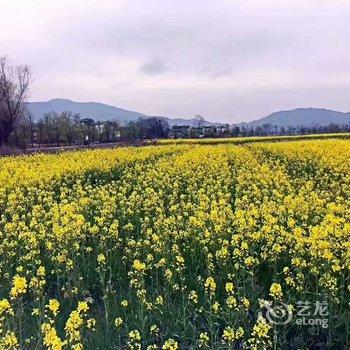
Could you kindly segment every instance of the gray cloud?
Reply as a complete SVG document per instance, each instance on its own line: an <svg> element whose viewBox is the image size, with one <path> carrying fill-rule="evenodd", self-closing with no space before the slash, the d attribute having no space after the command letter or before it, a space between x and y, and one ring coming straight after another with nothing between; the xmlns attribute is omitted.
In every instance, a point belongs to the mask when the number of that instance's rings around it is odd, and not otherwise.
<svg viewBox="0 0 350 350"><path fill-rule="evenodd" d="M155 58L141 65L140 70L142 72L149 75L157 75L165 72L169 70L168 69L166 65L159 59L157 58Z"/></svg>
<svg viewBox="0 0 350 350"><path fill-rule="evenodd" d="M155 115L192 116L199 113L212 120L238 121L252 119L280 109L303 106L321 106L345 111L350 110L349 91L350 72L348 66L350 55L348 36L350 29L350 2L341 0L328 1L324 0L255 0L251 1L199 0L106 0L36 1L1 0L0 27L12 29L0 32L0 46L4 54L8 54L15 63L26 63L31 66L36 79L31 94L31 100L43 100L55 97L99 101Z"/></svg>

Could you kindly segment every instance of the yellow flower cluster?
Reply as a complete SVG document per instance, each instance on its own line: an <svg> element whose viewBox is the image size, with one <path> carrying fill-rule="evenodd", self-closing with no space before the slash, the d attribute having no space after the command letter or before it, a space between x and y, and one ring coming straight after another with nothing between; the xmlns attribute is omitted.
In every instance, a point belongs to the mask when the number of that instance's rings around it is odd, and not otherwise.
<svg viewBox="0 0 350 350"><path fill-rule="evenodd" d="M13 279L13 285L10 293L12 298L16 298L26 293L27 289L27 282L25 277L22 277L18 275L15 275Z"/></svg>
<svg viewBox="0 0 350 350"><path fill-rule="evenodd" d="M270 293L268 294L274 298L281 298L283 296L282 289L281 285L278 283L273 283L270 288Z"/></svg>
<svg viewBox="0 0 350 350"><path fill-rule="evenodd" d="M56 330L54 326L53 326L49 323L43 323L42 327L41 328L43 335L43 343L46 347L49 350L59 350L63 349L66 344L66 341L62 341L58 335Z"/></svg>

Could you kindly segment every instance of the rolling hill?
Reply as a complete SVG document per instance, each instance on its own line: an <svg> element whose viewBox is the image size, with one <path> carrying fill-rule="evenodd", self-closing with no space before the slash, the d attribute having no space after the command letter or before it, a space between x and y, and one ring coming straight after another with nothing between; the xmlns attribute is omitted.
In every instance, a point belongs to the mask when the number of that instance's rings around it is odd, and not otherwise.
<svg viewBox="0 0 350 350"><path fill-rule="evenodd" d="M339 124L341 125L350 123L350 113L345 113L326 109L312 108L300 108L292 110L286 111L281 111L273 113L263 118L246 123L239 124L253 127L262 126L265 124L269 124L273 126L283 127L294 126L317 126L315 125L323 126L331 124L329 123Z"/></svg>
<svg viewBox="0 0 350 350"><path fill-rule="evenodd" d="M45 102L28 102L27 107L36 121L39 119L46 113L54 111L58 113L65 111L70 111L75 114L79 113L82 118L90 118L96 121L117 120L124 124L130 121L135 121L140 117L148 117L145 114L116 107L101 103L91 102L78 102L67 99L56 98ZM170 126L177 125L186 125L195 126L195 119L172 118L166 117L160 117L167 120ZM205 121L204 125L217 125L221 123L213 123Z"/></svg>
<svg viewBox="0 0 350 350"><path fill-rule="evenodd" d="M27 106L36 121L46 113L54 111L59 113L65 111L69 111L80 114L82 118L91 118L96 121L117 120L124 124L130 121L135 121L140 117L148 117L146 114L138 112L132 111L101 103L91 102L78 102L67 99L56 98L45 102L28 102ZM283 127L294 126L323 126L332 123L341 125L350 123L350 113L345 113L328 109L314 108L299 108L294 110L279 111L262 118L249 122L245 122L235 125L242 126L253 127L262 126L266 124L273 126ZM168 121L170 128L174 125L185 125L196 126L196 119L174 118L161 116L157 116ZM223 125L220 123L216 123L205 121L203 125L207 126L214 125Z"/></svg>

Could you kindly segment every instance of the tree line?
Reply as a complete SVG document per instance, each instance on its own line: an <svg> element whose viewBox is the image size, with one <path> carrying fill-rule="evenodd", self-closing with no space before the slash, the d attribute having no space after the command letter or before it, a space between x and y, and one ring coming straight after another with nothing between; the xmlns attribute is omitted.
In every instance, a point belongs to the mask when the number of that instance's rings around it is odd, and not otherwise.
<svg viewBox="0 0 350 350"><path fill-rule="evenodd" d="M240 137L258 136L287 135L285 136L292 135L321 134L328 133L343 133L350 132L350 124L340 124L330 123L327 125L319 125L305 126L301 125L297 126L280 126L269 124L264 124L261 126L234 126L231 130L230 135L233 137L242 136Z"/></svg>
<svg viewBox="0 0 350 350"><path fill-rule="evenodd" d="M22 119L11 135L8 144L14 147L24 148L33 147L43 147L81 145L95 143L108 143L122 141L135 141L147 139L152 139L167 138L169 129L167 121L161 118L154 117L146 118L140 117L137 121L132 121L124 125L115 120L103 121L97 122L90 118L83 118L78 114L74 114L68 110L61 113L53 112L47 113L37 121L34 121L32 117L29 113Z"/></svg>
<svg viewBox="0 0 350 350"><path fill-rule="evenodd" d="M34 122L32 117L28 114L24 117L11 134L8 141L11 146L22 148L34 147L79 145L95 143L129 142L154 139L175 138L200 138L233 137L265 136L276 135L294 135L350 132L350 125L345 125L331 124L324 126L316 126L280 127L268 124L261 126L252 127L242 126L234 126L230 128L228 125L224 126L174 126L170 128L166 119L155 117L140 117L138 120L129 122L125 125L115 120L103 121L97 122L89 118L83 118L78 114L67 111L61 113L51 112L46 114L39 120Z"/></svg>

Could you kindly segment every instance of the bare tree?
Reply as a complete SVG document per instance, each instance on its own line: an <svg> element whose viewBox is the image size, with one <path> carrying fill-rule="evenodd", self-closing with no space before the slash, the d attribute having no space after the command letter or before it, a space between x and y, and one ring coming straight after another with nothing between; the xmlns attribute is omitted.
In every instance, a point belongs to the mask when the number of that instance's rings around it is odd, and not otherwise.
<svg viewBox="0 0 350 350"><path fill-rule="evenodd" d="M205 121L204 117L199 114L198 113L195 117L195 121L196 125L198 128L203 126L203 125Z"/></svg>
<svg viewBox="0 0 350 350"><path fill-rule="evenodd" d="M25 103L31 82L32 82L30 70L28 66L9 66L6 57L0 57L0 146L8 143L9 137L23 117L25 113Z"/></svg>

